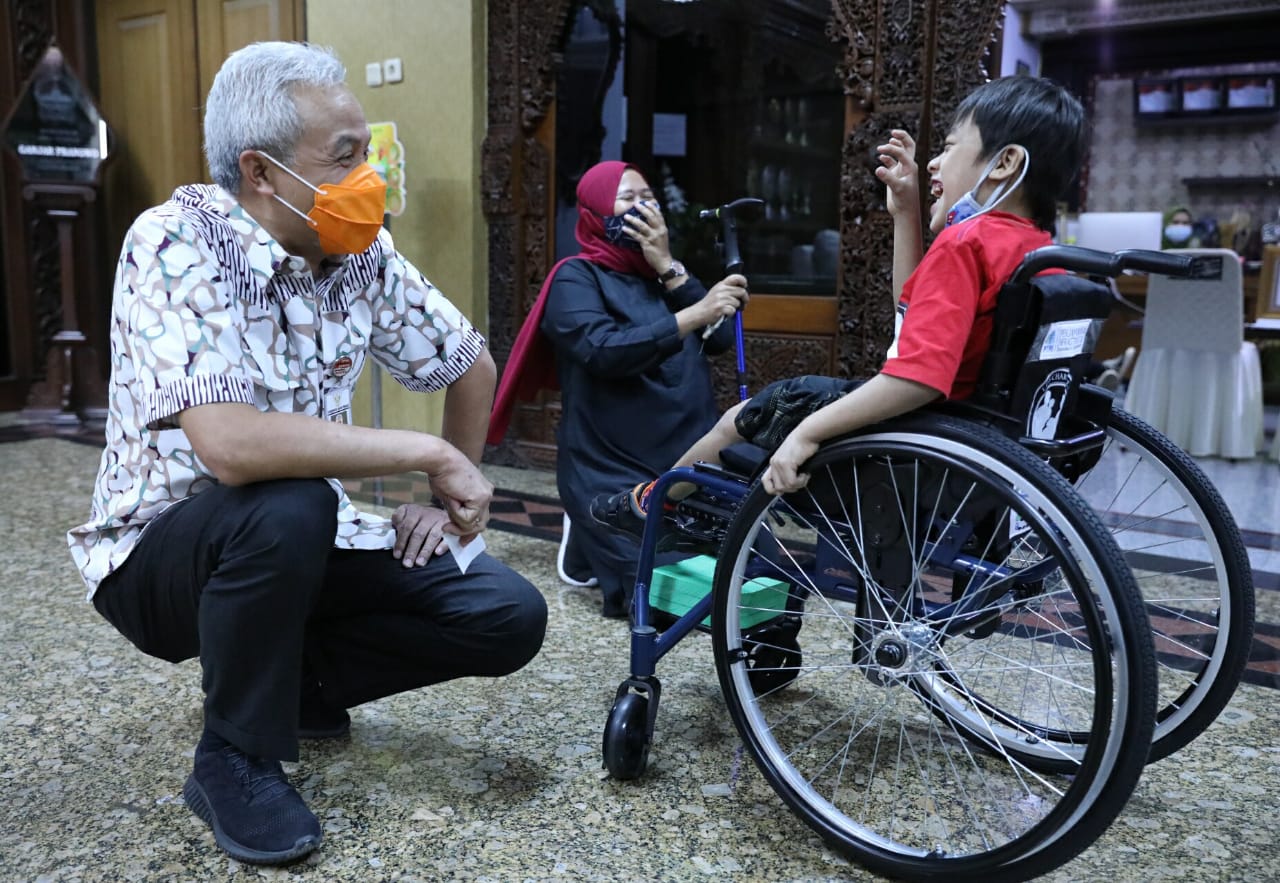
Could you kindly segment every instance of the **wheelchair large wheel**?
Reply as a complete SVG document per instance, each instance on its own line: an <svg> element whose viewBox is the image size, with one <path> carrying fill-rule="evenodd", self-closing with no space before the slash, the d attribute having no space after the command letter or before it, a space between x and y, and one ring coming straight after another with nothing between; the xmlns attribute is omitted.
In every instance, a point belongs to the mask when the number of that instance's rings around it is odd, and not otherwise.
<svg viewBox="0 0 1280 883"><path fill-rule="evenodd" d="M715 578L712 632L720 681L734 723L763 776L801 818L839 851L882 874L909 879L1023 880L1067 862L1100 835L1121 810L1143 769L1154 721L1154 656L1136 584L1111 536L1064 479L1016 444L985 428L937 415L915 415L824 446L807 465L811 478L805 490L779 499L753 487L728 533ZM740 621L761 606L762 586L786 591L803 626L804 655L788 688L761 694L752 673Z"/></svg>
<svg viewBox="0 0 1280 883"><path fill-rule="evenodd" d="M1144 599L1154 639L1158 674L1157 723L1149 761L1160 760L1187 744L1207 728L1226 705L1239 682L1251 650L1255 603L1251 569L1241 536L1227 505L1194 461L1153 427L1117 407L1112 412L1107 440L1099 461L1075 482L1077 489L1104 521L1128 560Z"/></svg>

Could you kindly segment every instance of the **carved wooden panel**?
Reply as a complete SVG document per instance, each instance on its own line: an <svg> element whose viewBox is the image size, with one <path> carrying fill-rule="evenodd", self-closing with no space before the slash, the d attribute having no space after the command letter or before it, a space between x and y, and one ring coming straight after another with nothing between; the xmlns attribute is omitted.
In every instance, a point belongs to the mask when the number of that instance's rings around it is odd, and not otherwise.
<svg viewBox="0 0 1280 883"><path fill-rule="evenodd" d="M482 206L489 225L489 346L500 367L505 365L514 339L550 266L548 257L550 224L547 189L551 184L551 157L537 136L554 98L555 65L562 46L573 0L489 0L487 7L488 70L488 128L482 148ZM530 408L520 407L505 442L490 458L494 461L546 465L554 460L554 429L548 435L547 420L529 421Z"/></svg>
<svg viewBox="0 0 1280 883"><path fill-rule="evenodd" d="M761 332L744 335L747 394L752 395L774 380L808 374L829 374L833 355L834 341L832 337L791 335ZM718 410L720 414L739 401L736 358L733 352L727 352L711 360L712 376Z"/></svg>
<svg viewBox="0 0 1280 883"><path fill-rule="evenodd" d="M1003 4L1000 0L834 0L829 35L846 47L841 76L853 107L853 123L845 143L841 181L841 259L840 264L838 370L842 376L866 377L878 370L892 335L894 306L892 291L892 223L884 206L884 188L874 176L874 147L883 142L892 128L904 128L916 136L922 186L928 182L923 169L941 141L951 113L963 96L986 79L983 61L1001 20Z"/></svg>

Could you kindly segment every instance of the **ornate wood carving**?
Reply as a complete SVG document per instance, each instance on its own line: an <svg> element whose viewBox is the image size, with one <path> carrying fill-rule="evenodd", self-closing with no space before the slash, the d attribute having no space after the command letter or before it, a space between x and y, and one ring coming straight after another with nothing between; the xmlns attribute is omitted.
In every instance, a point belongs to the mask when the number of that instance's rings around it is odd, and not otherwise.
<svg viewBox="0 0 1280 883"><path fill-rule="evenodd" d="M45 380L46 370L44 355L47 351L54 335L61 327L60 253L58 244L56 227L46 215L40 214L33 217L28 228L31 260L31 280L29 301L32 307L37 343L36 351L40 356L32 366L32 380L37 382Z"/></svg>
<svg viewBox="0 0 1280 883"><path fill-rule="evenodd" d="M573 0L542 0L538 3L488 0L488 129L482 149L482 206L490 227L489 256L489 345L499 365L505 365L512 343L550 265L548 258L550 155L537 137L554 97L556 65L574 4ZM529 427L518 419L506 441L492 459L509 462L533 462L516 445Z"/></svg>
<svg viewBox="0 0 1280 883"><path fill-rule="evenodd" d="M810 374L829 374L832 357L833 340L827 337L774 334L757 332L744 337L747 386L749 395L757 392L770 382L782 378ZM738 383L735 355L731 352L727 352L711 361L713 384L718 393L717 408L722 412L738 402Z"/></svg>
<svg viewBox="0 0 1280 883"><path fill-rule="evenodd" d="M53 38L53 10L47 0L16 0L10 3L13 25L13 44L17 66L17 80L19 84L25 82Z"/></svg>
<svg viewBox="0 0 1280 883"><path fill-rule="evenodd" d="M982 64L999 23L1004 4L998 0L833 0L829 36L846 47L840 74L854 110L855 123L847 135L843 153L841 181L841 270L839 296L838 370L842 376L866 377L878 370L892 335L894 306L892 291L892 224L884 205L883 185L874 177L874 146L883 143L892 128L905 128L917 137L917 157L922 169L941 140L941 131L961 97L987 78Z"/></svg>

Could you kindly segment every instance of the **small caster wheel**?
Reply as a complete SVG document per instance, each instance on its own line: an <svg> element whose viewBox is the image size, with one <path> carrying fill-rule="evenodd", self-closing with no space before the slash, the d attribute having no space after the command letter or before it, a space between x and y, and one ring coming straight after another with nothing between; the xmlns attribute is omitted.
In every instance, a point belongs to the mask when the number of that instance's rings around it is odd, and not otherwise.
<svg viewBox="0 0 1280 883"><path fill-rule="evenodd" d="M626 693L616 700L609 714L603 737L603 756L605 765L613 778L621 780L631 780L639 777L647 764L650 742L647 731L648 719L648 698L638 693Z"/></svg>
<svg viewBox="0 0 1280 883"><path fill-rule="evenodd" d="M802 662L801 648L793 635L775 632L766 638L768 644L747 639L748 654L747 658L748 678L754 692L759 696L784 688L797 678Z"/></svg>

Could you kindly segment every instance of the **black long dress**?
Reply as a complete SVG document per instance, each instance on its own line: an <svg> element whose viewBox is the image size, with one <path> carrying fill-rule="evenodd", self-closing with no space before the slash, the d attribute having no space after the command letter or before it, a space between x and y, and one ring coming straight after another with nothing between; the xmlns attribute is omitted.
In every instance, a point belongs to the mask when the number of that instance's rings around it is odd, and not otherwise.
<svg viewBox="0 0 1280 883"><path fill-rule="evenodd" d="M582 562L601 585L604 615L625 616L631 600L638 556L638 543L595 524L589 513L590 500L600 493L613 493L662 474L718 420L707 357L728 350L734 342L733 322L726 322L704 342L699 331L680 338L674 313L701 300L707 289L693 277L669 292L655 280L609 270L582 260L572 260L560 267L549 291L541 328L555 346L563 412L557 432L557 481L560 498L573 526L567 558Z"/></svg>

